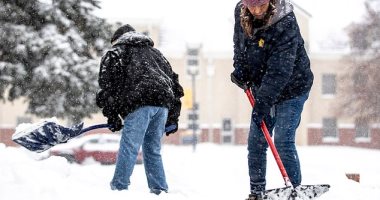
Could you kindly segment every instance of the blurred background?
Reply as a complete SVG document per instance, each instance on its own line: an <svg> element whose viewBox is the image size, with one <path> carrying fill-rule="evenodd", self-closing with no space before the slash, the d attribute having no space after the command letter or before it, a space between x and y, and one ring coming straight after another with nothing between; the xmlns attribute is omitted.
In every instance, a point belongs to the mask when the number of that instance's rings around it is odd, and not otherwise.
<svg viewBox="0 0 380 200"><path fill-rule="evenodd" d="M16 146L10 139L16 128L21 123L35 123L42 119L54 117L58 118L62 124L67 126L84 121L85 126L107 122L95 104L95 95L98 88L97 80L100 58L110 45L110 37L117 27L127 23L152 38L156 47L168 58L175 72L179 74L180 82L185 90L185 95L182 99L182 109L179 124L180 128L177 133L164 138L165 144L188 145L207 142L228 145L245 145L249 128L251 107L243 91L230 82L230 74L233 70L233 42L234 10L237 0L218 1L214 0L201 1L163 0L149 0L145 1L129 0L0 0L0 142L8 146ZM378 0L336 0L332 1L292 0L294 9L305 43L315 78L310 96L305 106L297 136L297 145L336 145L380 149L380 98L380 82L377 77L380 73L380 5ZM110 133L105 129L92 131L92 133Z"/></svg>

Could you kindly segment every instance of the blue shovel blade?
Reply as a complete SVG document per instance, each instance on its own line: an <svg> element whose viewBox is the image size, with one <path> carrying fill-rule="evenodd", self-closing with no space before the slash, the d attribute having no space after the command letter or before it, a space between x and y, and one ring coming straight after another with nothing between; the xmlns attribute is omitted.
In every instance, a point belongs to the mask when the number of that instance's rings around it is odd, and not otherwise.
<svg viewBox="0 0 380 200"><path fill-rule="evenodd" d="M59 125L54 122L49 121L45 121L40 123L31 125L31 127L13 134L12 139L15 142L31 151L38 152L42 152L58 144L67 142L68 140L77 136L82 133L83 123L80 123L69 128Z"/></svg>

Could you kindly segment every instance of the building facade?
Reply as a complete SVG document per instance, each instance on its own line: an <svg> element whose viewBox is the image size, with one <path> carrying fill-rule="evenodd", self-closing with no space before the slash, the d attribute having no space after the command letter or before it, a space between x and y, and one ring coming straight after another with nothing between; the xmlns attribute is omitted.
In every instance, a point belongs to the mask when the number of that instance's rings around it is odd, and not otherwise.
<svg viewBox="0 0 380 200"><path fill-rule="evenodd" d="M181 145L188 144L194 144L194 135L198 143L207 142L222 144L246 145L250 122L251 106L244 92L230 81L230 74L233 70L233 51L206 51L203 47L201 42L197 44L186 44L185 51L178 53L167 52L163 48L163 52L171 64L175 72L179 74L179 80L185 91L185 95L182 99L183 104L179 124L179 132L164 138L165 143ZM312 69L315 77L313 86L308 100L305 105L300 126L298 130L296 139L297 145L339 145L372 148L380 149L380 129L378 124L355 124L355 119L336 117L334 112L338 102L339 84L339 78L348 64L343 54L317 54L309 52ZM15 145L11 140L11 136L18 124L35 122L39 119L25 113L26 107L23 100L12 102L0 103L0 142L9 145ZM156 47L160 49L161 43L161 22L157 20L133 20L131 24L139 31L149 35L154 41ZM295 11L305 42L305 46L308 50L310 44L309 29L310 14L295 4ZM90 119L84 119L85 125L103 123L107 120L100 113L95 115ZM92 132L110 132L104 129ZM232 30L233 24L232 19L230 23ZM61 120L63 125L68 122Z"/></svg>

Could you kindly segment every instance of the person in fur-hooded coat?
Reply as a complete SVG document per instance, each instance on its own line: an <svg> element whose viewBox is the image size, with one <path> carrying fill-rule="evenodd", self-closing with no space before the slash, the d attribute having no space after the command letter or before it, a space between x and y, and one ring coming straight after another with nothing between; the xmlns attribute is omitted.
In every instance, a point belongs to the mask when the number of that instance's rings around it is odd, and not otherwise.
<svg viewBox="0 0 380 200"><path fill-rule="evenodd" d="M295 144L295 132L300 122L303 106L308 97L313 81L313 74L310 68L310 62L304 46L304 42L294 13L292 4L287 0L243 0L237 3L235 10L234 45L234 70L231 74L231 81L243 89L250 88L254 95L256 104L253 109L248 142L248 158L251 192L253 194L260 194L265 190L266 182L266 153L268 145L260 129L260 125L263 119L269 126L270 130L274 130L274 141L281 158L291 181L294 186L301 185L301 174L299 160Z"/></svg>

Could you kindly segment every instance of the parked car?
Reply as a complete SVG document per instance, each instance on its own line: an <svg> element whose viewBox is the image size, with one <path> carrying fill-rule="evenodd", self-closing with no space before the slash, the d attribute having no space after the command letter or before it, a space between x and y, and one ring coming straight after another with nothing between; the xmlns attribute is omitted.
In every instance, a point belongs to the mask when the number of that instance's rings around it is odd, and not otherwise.
<svg viewBox="0 0 380 200"><path fill-rule="evenodd" d="M72 139L67 143L58 145L50 149L50 155L59 156L65 157L70 163L74 162L78 163L82 163L88 159L92 159L101 163L102 164L115 164L119 147L120 139L121 136L117 134L91 134L76 138ZM137 159L136 164L143 164L143 159L141 150L140 149Z"/></svg>

